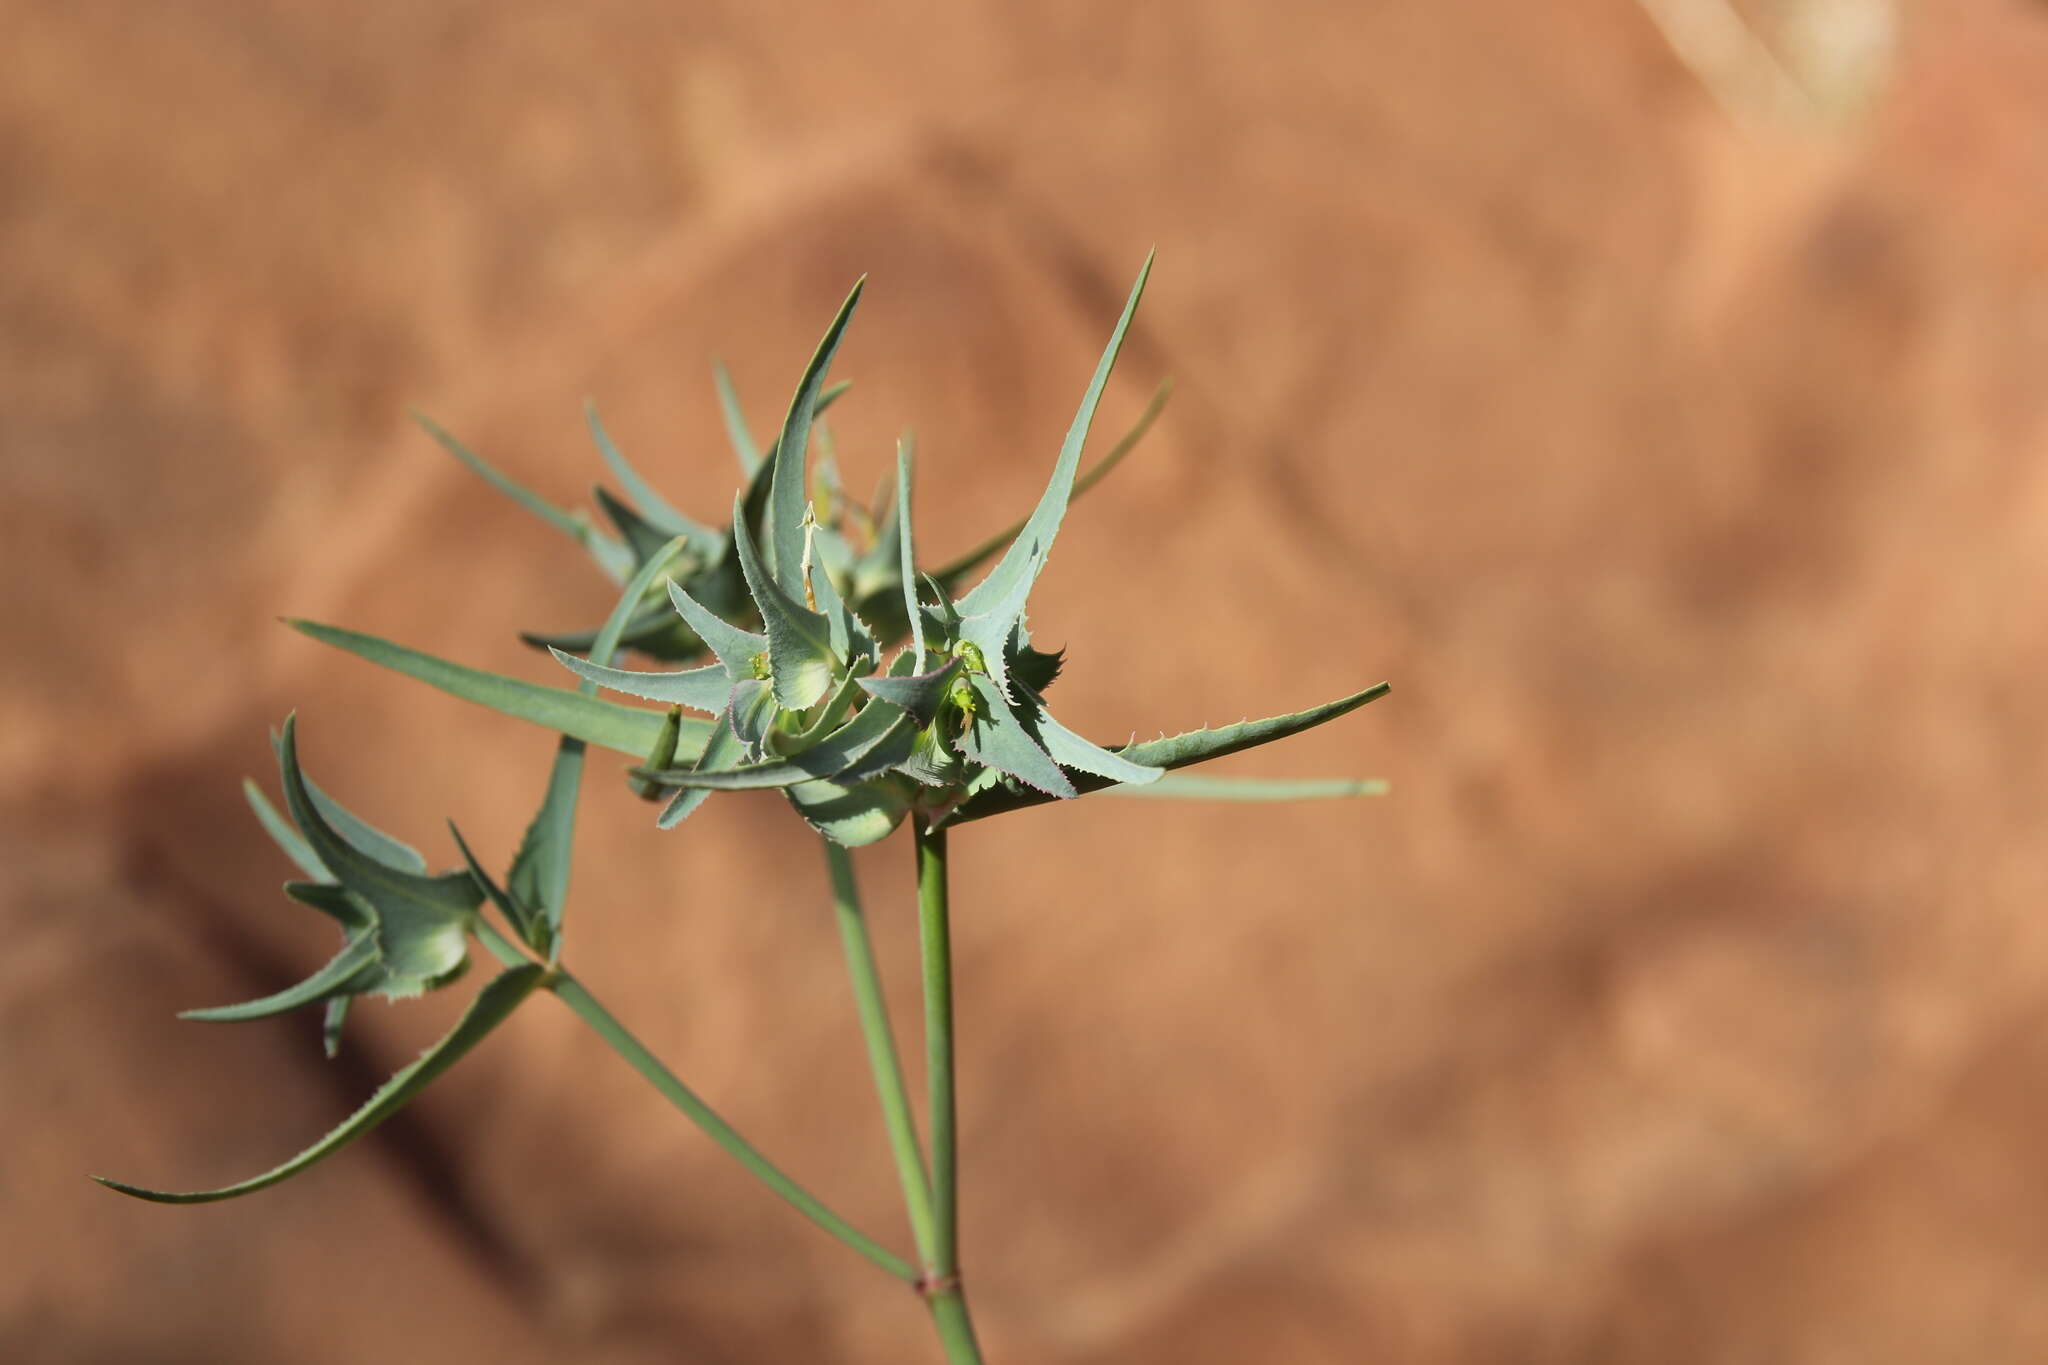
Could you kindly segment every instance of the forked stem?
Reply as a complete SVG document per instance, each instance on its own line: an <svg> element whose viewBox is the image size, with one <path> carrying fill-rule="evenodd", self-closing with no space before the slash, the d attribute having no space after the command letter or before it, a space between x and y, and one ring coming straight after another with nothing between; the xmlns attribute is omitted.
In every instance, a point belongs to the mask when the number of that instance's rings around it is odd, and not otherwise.
<svg viewBox="0 0 2048 1365"><path fill-rule="evenodd" d="M601 1005L575 978L562 970L551 983L552 992L692 1122L751 1173L811 1221L889 1273L916 1284L923 1283L917 1269L845 1221L767 1159L656 1058Z"/></svg>

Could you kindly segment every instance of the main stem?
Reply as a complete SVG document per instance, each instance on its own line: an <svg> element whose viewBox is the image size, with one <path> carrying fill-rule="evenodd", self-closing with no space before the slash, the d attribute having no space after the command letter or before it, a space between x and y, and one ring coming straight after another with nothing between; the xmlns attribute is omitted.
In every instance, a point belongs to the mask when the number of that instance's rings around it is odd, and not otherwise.
<svg viewBox="0 0 2048 1365"><path fill-rule="evenodd" d="M602 1006L575 978L560 970L551 984L555 994L692 1122L758 1179L817 1225L889 1273L914 1283L922 1283L916 1269L846 1222L769 1161L655 1057Z"/></svg>
<svg viewBox="0 0 2048 1365"><path fill-rule="evenodd" d="M929 1272L934 1252L934 1218L931 1190L918 1140L902 1066L884 1000L882 985L847 848L827 838L823 840L832 884L836 917L863 1033L917 1251Z"/></svg>
<svg viewBox="0 0 2048 1365"><path fill-rule="evenodd" d="M926 1275L920 1284L951 1365L983 1365L962 1287L957 1248L957 1153L952 990L946 832L927 828L914 818L919 896L932 1157L933 1237Z"/></svg>

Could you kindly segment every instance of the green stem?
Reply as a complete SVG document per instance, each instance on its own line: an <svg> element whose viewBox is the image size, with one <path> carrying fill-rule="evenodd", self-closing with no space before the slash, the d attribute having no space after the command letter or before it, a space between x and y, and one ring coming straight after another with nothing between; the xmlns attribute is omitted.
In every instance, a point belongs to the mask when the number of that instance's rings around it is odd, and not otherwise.
<svg viewBox="0 0 2048 1365"><path fill-rule="evenodd" d="M917 1269L847 1223L760 1154L627 1031L573 976L559 970L549 985L556 995L693 1123L758 1179L817 1225L891 1274L916 1284L919 1280Z"/></svg>
<svg viewBox="0 0 2048 1365"><path fill-rule="evenodd" d="M921 932L935 1223L932 1252L921 1287L951 1365L982 1365L961 1282L958 1255L957 1212L957 1137L954 1074L954 1040L946 833L917 823L915 829Z"/></svg>
<svg viewBox="0 0 2048 1365"><path fill-rule="evenodd" d="M836 916L855 997L856 1006L918 1254L929 1270L933 1263L935 1229L931 1190L919 1144L903 1071L884 1000L882 986L848 851L830 838L823 840L833 889Z"/></svg>

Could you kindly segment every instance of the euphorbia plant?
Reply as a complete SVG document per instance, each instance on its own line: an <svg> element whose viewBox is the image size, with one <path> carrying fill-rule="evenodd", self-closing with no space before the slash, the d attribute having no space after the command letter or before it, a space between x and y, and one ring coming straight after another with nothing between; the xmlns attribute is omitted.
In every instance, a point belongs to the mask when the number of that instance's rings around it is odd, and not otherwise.
<svg viewBox="0 0 2048 1365"><path fill-rule="evenodd" d="M490 482L581 542L623 589L603 626L586 634L527 634L579 678L572 690L482 672L366 635L295 621L309 635L559 734L556 760L527 833L500 881L450 826L462 865L436 875L421 854L343 809L302 773L292 718L276 738L286 815L248 783L255 814L306 876L285 891L338 922L344 943L327 964L296 985L246 1004L192 1011L186 1017L226 1023L322 1006L330 1056L357 995L404 997L447 987L465 973L472 936L502 965L452 1029L332 1132L273 1170L218 1190L169 1194L107 1179L118 1191L164 1203L200 1203L251 1193L303 1171L387 1118L536 992L558 997L704 1132L801 1213L925 1298L950 1361L979 1361L958 1259L948 832L955 825L1105 789L1212 798L1268 799L1359 794L1376 786L1347 780L1274 783L1171 777L1169 771L1304 731L1384 695L1383 683L1301 712L1123 746L1098 746L1059 723L1045 705L1063 659L1033 646L1026 610L1073 495L1120 460L1156 414L1163 391L1134 430L1084 479L1079 464L1093 418L1150 270L1148 260L1094 373L1042 497L1029 516L948 565L919 569L912 526L912 459L907 441L898 448L893 495L878 512L847 500L827 459L813 484L810 453L817 416L844 390L827 387L828 372L862 290L856 283L802 377L772 449L758 453L721 370L728 431L746 477L727 526L717 530L682 515L629 465L591 411L591 432L628 495L597 494L616 536L516 485L429 423L434 436ZM822 838L842 942L912 1234L914 1261L846 1223L748 1143L627 1031L570 972L563 958L574 818L588 744L629 754L634 789L663 805L655 824L672 829L714 791L777 789ZM922 955L929 1131L920 1139L847 849L883 840L906 822L915 848ZM622 647L686 668L648 672L614 665ZM663 705L652 710L599 698L602 689ZM964 591L967 577L993 557L995 566Z"/></svg>

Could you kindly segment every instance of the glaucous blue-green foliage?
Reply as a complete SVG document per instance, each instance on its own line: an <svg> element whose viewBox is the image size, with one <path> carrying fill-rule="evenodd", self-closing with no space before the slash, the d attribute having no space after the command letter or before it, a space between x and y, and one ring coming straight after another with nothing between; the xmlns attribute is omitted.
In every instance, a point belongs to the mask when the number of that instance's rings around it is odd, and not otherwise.
<svg viewBox="0 0 2048 1365"><path fill-rule="evenodd" d="M285 813L248 784L255 814L304 874L286 893L337 922L343 944L326 964L298 983L252 1002L191 1011L185 1017L231 1023L318 1007L330 1056L356 996L408 997L449 985L467 970L472 936L505 965L446 1036L322 1140L264 1175L216 1190L174 1195L108 1180L115 1189L160 1202L199 1202L252 1192L307 1168L380 1122L481 1039L538 987L563 993L562 952L575 814L589 744L628 754L634 790L663 804L656 824L673 828L715 792L775 790L824 838L845 847L877 842L913 815L931 829L1110 788L1207 798L1268 799L1361 794L1367 785L1171 778L1168 772L1317 727L1386 693L1384 683L1296 713L1117 747L1095 744L1059 722L1045 701L1064 660L1033 645L1028 609L1072 500L1125 456L1159 412L1163 388L1133 430L1085 476L1082 453L1150 272L1149 257L1093 371L1039 501L1024 519L936 569L919 566L913 527L913 456L907 439L898 447L892 495L871 509L846 497L829 452L813 466L812 445L826 445L820 416L846 390L828 377L863 290L854 285L802 375L771 447L758 449L723 368L715 373L728 435L744 476L728 522L715 528L684 515L627 461L592 407L589 432L625 495L595 490L609 531L516 483L424 418L425 429L486 481L580 544L621 590L610 616L593 632L525 637L549 648L576 684L559 688L492 674L357 632L300 620L291 623L314 638L556 734L556 756L530 826L501 881L450 825L463 866L437 875L418 851L372 827L323 793L300 769L297 722L287 719L277 743ZM642 672L613 662L625 648L681 669ZM656 705L651 708L599 698L600 689Z"/></svg>

